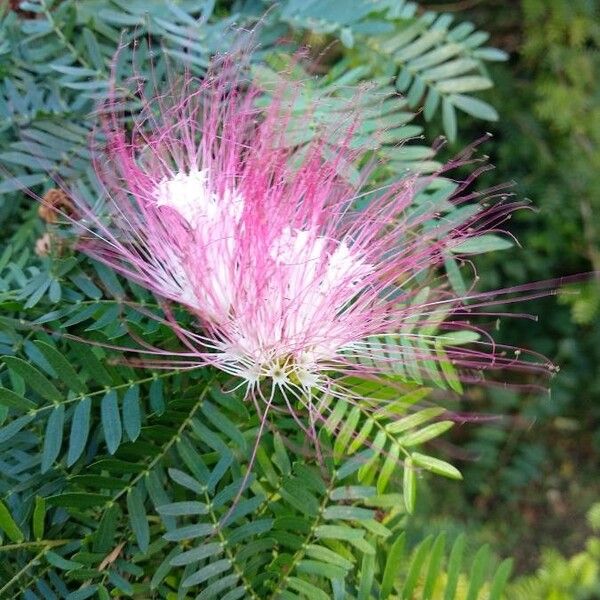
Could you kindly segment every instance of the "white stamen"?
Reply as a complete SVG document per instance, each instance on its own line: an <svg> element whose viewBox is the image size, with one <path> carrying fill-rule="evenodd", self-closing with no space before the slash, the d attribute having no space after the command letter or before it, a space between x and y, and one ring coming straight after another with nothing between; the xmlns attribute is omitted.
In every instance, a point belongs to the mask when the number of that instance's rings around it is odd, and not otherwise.
<svg viewBox="0 0 600 600"><path fill-rule="evenodd" d="M243 200L239 197L233 197L229 192L221 199L211 188L208 170L202 170L192 170L188 173L178 173L170 179L164 178L156 187L154 195L158 206L166 206L174 209L184 218L191 227L196 228L201 220L215 221L221 218L224 213L238 221L243 209Z"/></svg>
<svg viewBox="0 0 600 600"><path fill-rule="evenodd" d="M270 243L269 255L276 266L276 275L261 292L266 297L255 299L266 308L259 314L244 315L244 309L237 310L236 299L239 289L254 290L255 273L237 253L238 227L244 207L244 199L231 190L220 197L211 188L211 179L207 170L192 170L161 181L156 187L154 196L158 207L171 207L186 221L192 234L192 243L202 248L202 273L197 262L188 263L186 256L168 258L167 270L171 272L171 285L179 289L180 301L196 308L217 324L228 323L230 343L223 343L222 356L228 366L253 385L262 377L268 377L281 386L296 380L305 389L313 388L319 381L319 361L333 359L346 343L346 332L339 329L338 316L348 307L364 279L374 270L346 241L331 240L310 230L285 228Z"/></svg>

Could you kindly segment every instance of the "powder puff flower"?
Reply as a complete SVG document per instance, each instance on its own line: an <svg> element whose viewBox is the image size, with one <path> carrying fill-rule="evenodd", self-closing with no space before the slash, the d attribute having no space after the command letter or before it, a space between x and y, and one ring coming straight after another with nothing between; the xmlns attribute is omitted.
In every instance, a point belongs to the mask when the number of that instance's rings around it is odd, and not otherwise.
<svg viewBox="0 0 600 600"><path fill-rule="evenodd" d="M348 183L340 173L345 165L365 158L350 143L359 117L348 111L299 152L284 139L293 119L289 100L293 85L279 91L265 109L257 108L258 89L243 83L226 60L200 81L189 78L168 94L146 100L129 130L113 101L104 122L105 148L96 154L95 168L107 196L108 215L93 210L70 191L78 207L81 250L166 300L185 307L198 321L194 332L169 321L188 348L161 361L166 366L172 357L181 366L212 365L238 378L253 393L281 391L289 405L288 397L302 402L315 391L345 395L344 376L385 377L401 372L406 353L399 337L411 345L418 363L436 360L433 332L425 335L417 325L447 319L438 327L451 331L464 328L470 312L496 302L494 295L473 294L459 299L443 279L434 280L429 295L423 300L423 278L444 263L444 257L471 237L496 229L514 207L500 204L477 211L459 226L425 202L414 211L415 198L431 180L411 175L373 191L367 188L368 165L359 188ZM485 368L533 368L530 364L502 353L487 337L473 350L445 345L445 356L468 378ZM456 205L474 200L466 190L467 180L451 201Z"/></svg>

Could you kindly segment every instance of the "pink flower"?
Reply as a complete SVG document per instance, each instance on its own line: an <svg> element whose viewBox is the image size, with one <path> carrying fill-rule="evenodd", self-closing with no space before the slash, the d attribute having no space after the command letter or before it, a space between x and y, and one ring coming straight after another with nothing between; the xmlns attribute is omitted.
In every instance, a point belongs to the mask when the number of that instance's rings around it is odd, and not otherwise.
<svg viewBox="0 0 600 600"><path fill-rule="evenodd" d="M350 144L359 116L342 116L299 153L284 141L292 122L289 97L302 92L290 84L279 90L265 110L257 109L258 89L243 85L236 71L225 60L202 81L187 78L178 91L146 101L128 134L114 101L103 126L107 144L94 163L107 196L108 216L78 202L85 233L80 248L161 297L185 307L197 317L198 329L190 332L170 321L188 349L170 356L181 366L213 365L238 378L251 390L263 395L262 382L270 381L271 398L276 389L300 401L314 390L351 396L343 376L384 377L402 375L408 355L427 374L427 363L441 359L436 327L448 332L470 329L483 335L478 344L467 349L446 343L443 354L468 380L485 368L547 369L546 365L529 363L495 346L488 334L468 323L472 312L498 302L495 294L473 294L457 298L443 277L431 278L446 256L471 237L495 230L516 206L498 203L487 209L479 207L465 223L453 225L447 214L424 201L415 210L414 201L432 179L411 175L371 192L367 187L368 167L357 189L339 175L345 164L359 162L364 156ZM477 196L467 191L470 180L458 186L452 204L472 203ZM498 292L505 299L528 288Z"/></svg>

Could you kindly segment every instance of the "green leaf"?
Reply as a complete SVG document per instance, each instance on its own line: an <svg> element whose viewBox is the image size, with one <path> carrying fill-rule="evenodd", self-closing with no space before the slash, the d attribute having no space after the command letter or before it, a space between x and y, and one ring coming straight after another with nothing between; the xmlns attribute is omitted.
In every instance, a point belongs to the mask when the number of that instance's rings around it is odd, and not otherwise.
<svg viewBox="0 0 600 600"><path fill-rule="evenodd" d="M202 406L201 411L213 425L227 436L244 452L246 451L246 441L242 434L232 421L229 419L211 403L207 401L205 401Z"/></svg>
<svg viewBox="0 0 600 600"><path fill-rule="evenodd" d="M103 585L99 585L98 588L98 600L109 600L112 598L111 597L108 592L106 587Z"/></svg>
<svg viewBox="0 0 600 600"><path fill-rule="evenodd" d="M224 572L231 568L231 561L227 558L225 558L208 564L207 566L203 567L194 573L188 576L182 583L182 587L189 587L203 583L203 582Z"/></svg>
<svg viewBox="0 0 600 600"><path fill-rule="evenodd" d="M188 540L213 534L215 530L215 526L208 523L201 523L201 524L185 526L168 532L163 535L163 538L168 541L178 542L184 540Z"/></svg>
<svg viewBox="0 0 600 600"><path fill-rule="evenodd" d="M177 469L171 468L168 471L170 477L176 482L190 490L198 494L202 494L206 492L206 487L195 479L186 473Z"/></svg>
<svg viewBox="0 0 600 600"><path fill-rule="evenodd" d="M426 469L432 472L452 479L461 480L462 476L459 470L452 465L442 460L429 456L415 452L412 455L412 459L415 465Z"/></svg>
<svg viewBox="0 0 600 600"><path fill-rule="evenodd" d="M99 385L106 386L111 386L113 382L110 375L91 348L82 344L77 344L77 350L81 357L81 363L85 369Z"/></svg>
<svg viewBox="0 0 600 600"><path fill-rule="evenodd" d="M75 370L63 355L51 345L41 341L34 342L58 376L60 380L72 390L78 393L83 393L86 391Z"/></svg>
<svg viewBox="0 0 600 600"><path fill-rule="evenodd" d="M402 69L399 75L396 80L396 87L399 92L405 92L411 84L413 78L411 72L407 69Z"/></svg>
<svg viewBox="0 0 600 600"><path fill-rule="evenodd" d="M221 595L224 590L226 590L236 583L240 578L240 573L233 573L217 580L213 583L204 588L200 594L196 596L195 600L205 600L214 599L233 600L244 597L247 591L245 587L242 586L230 591L224 595Z"/></svg>
<svg viewBox="0 0 600 600"><path fill-rule="evenodd" d="M122 411L123 413L123 422L126 433L131 441L135 441L138 437L141 431L141 415L139 395L139 386L133 386L128 388L124 395Z"/></svg>
<svg viewBox="0 0 600 600"><path fill-rule="evenodd" d="M496 61L500 62L508 60L509 54L502 50L490 47L485 47L476 49L473 54L478 58L489 61Z"/></svg>
<svg viewBox="0 0 600 600"><path fill-rule="evenodd" d="M14 372L23 378L27 385L35 391L41 396L53 402L59 402L63 399L62 395L54 385L38 370L27 362L17 357L5 356L2 359L10 370Z"/></svg>
<svg viewBox="0 0 600 600"><path fill-rule="evenodd" d="M488 78L479 76L465 76L439 81L437 83L437 89L442 93L450 93L454 94L459 93L477 91L488 89L494 84Z"/></svg>
<svg viewBox="0 0 600 600"><path fill-rule="evenodd" d="M360 409L358 407L354 407L347 416L342 427L337 435L333 450L334 455L334 459L337 463L343 456L348 444L351 440L360 419L361 413Z"/></svg>
<svg viewBox="0 0 600 600"><path fill-rule="evenodd" d="M452 252L460 254L477 254L508 249L513 247L513 243L509 240L493 234L485 234L476 237L472 237L451 248Z"/></svg>
<svg viewBox="0 0 600 600"><path fill-rule="evenodd" d="M503 592L506 586L513 568L513 559L505 559L500 565L494 576L490 590L488 600L501 600Z"/></svg>
<svg viewBox="0 0 600 600"><path fill-rule="evenodd" d="M302 485L296 480L286 480L280 491L281 496L296 509L302 512L310 519L319 512L319 501L306 487Z"/></svg>
<svg viewBox="0 0 600 600"><path fill-rule="evenodd" d="M416 497L416 475L413 466L412 458L407 458L404 460L403 483L403 493L404 503L407 511L410 515L414 512Z"/></svg>
<svg viewBox="0 0 600 600"><path fill-rule="evenodd" d="M433 117L439 105L440 101L440 95L438 91L435 87L431 87L427 95L424 105L424 117L426 121L430 121Z"/></svg>
<svg viewBox="0 0 600 600"><path fill-rule="evenodd" d="M374 518L374 511L364 508L356 506L338 505L340 506L328 506L323 512L323 518L328 519L353 520L362 520Z"/></svg>
<svg viewBox="0 0 600 600"><path fill-rule="evenodd" d="M182 566L193 563L218 554L221 554L224 550L221 542L213 542L211 543L205 544L174 556L169 563L173 566Z"/></svg>
<svg viewBox="0 0 600 600"><path fill-rule="evenodd" d="M273 462L280 470L284 475L289 475L291 472L291 464L284 445L280 434L276 433L273 439L275 455Z"/></svg>
<svg viewBox="0 0 600 600"><path fill-rule="evenodd" d="M229 536L229 543L235 544L248 537L257 536L271 530L273 526L273 519L267 518L269 519L255 519L248 522L244 525L234 530ZM261 504L255 500L263 500L259 495L252 500L240 502L240 506L244 502L249 503L254 509ZM237 509L232 512L234 516Z"/></svg>
<svg viewBox="0 0 600 600"><path fill-rule="evenodd" d="M402 592L402 600L411 600L420 575L424 562L429 555L432 539L430 535L418 546L413 555Z"/></svg>
<svg viewBox="0 0 600 600"><path fill-rule="evenodd" d="M322 546L313 544L309 544L306 548L306 555L323 562L332 564L343 568L347 570L351 569L353 566L353 562L341 556L340 554Z"/></svg>
<svg viewBox="0 0 600 600"><path fill-rule="evenodd" d="M138 488L134 487L129 492L127 496L127 505L131 526L142 554L146 554L148 550L150 537L150 532L146 513L142 496Z"/></svg>
<svg viewBox="0 0 600 600"><path fill-rule="evenodd" d="M436 539L430 553L428 570L424 585L422 594L423 600L429 600L432 596L441 571L446 539L444 533L441 533Z"/></svg>
<svg viewBox="0 0 600 600"><path fill-rule="evenodd" d="M134 589L131 583L114 570L110 570L108 573L108 579L116 589L120 591L129 596L133 595Z"/></svg>
<svg viewBox="0 0 600 600"><path fill-rule="evenodd" d="M456 76L464 74L478 67L478 62L470 58L460 58L458 59L449 61L442 64L426 70L423 73L423 77L431 81L444 80L450 79Z"/></svg>
<svg viewBox="0 0 600 600"><path fill-rule="evenodd" d="M422 429L407 434L398 439L398 443L403 446L408 447L422 444L441 435L449 429L454 426L454 422L450 421L440 421L435 423L434 423L427 426Z"/></svg>
<svg viewBox="0 0 600 600"><path fill-rule="evenodd" d="M155 590L165 578L169 573L171 569L171 563L174 558L181 553L181 549L176 546L171 550L160 564L155 570L152 576L150 583L150 589Z"/></svg>
<svg viewBox="0 0 600 600"><path fill-rule="evenodd" d="M489 545L486 544L479 549L474 558L469 577L469 588L466 596L466 600L477 600L478 595L481 588L484 583L490 556L490 552Z"/></svg>
<svg viewBox="0 0 600 600"><path fill-rule="evenodd" d="M382 600L388 597L392 592L394 584L399 572L404 552L406 534L403 532L392 545L387 555L386 563L381 583L381 590L380 594Z"/></svg>
<svg viewBox="0 0 600 600"><path fill-rule="evenodd" d="M278 486L279 482L279 476L275 470L264 448L264 447L259 446L256 453L256 458L257 462L270 485L274 487Z"/></svg>
<svg viewBox="0 0 600 600"><path fill-rule="evenodd" d="M330 600L330 597L322 590L311 583L297 577L289 577L286 584L292 589L304 595L304 597L316 600Z"/></svg>
<svg viewBox="0 0 600 600"><path fill-rule="evenodd" d="M36 496L34 510L32 518L32 526L34 538L38 540L42 539L44 535L44 531L46 508L45 498L40 496Z"/></svg>
<svg viewBox="0 0 600 600"><path fill-rule="evenodd" d="M24 411L35 409L37 405L33 402L17 394L12 391L2 387L0 387L0 405L19 410Z"/></svg>
<svg viewBox="0 0 600 600"><path fill-rule="evenodd" d="M67 466L71 466L76 462L83 452L85 448L89 433L91 405L91 399L86 397L79 402L76 406L73 415L70 434L69 445L67 456Z"/></svg>
<svg viewBox="0 0 600 600"><path fill-rule="evenodd" d="M22 542L24 539L23 533L17 525L5 504L0 499L0 527L13 542L18 543Z"/></svg>
<svg viewBox="0 0 600 600"><path fill-rule="evenodd" d="M69 477L69 481L73 484L102 490L107 490L122 491L124 486L124 482L121 478L94 474L83 474L79 475L74 475ZM111 468L114 466L112 465L106 468ZM96 467L99 463L95 463Z"/></svg>
<svg viewBox="0 0 600 600"><path fill-rule="evenodd" d="M360 574L360 583L357 596L357 600L368 600L371 598L371 594L375 573L375 563L376 557L373 555L365 554L363 557Z"/></svg>
<svg viewBox="0 0 600 600"><path fill-rule="evenodd" d="M316 528L314 533L317 538L340 540L347 541L361 551L364 552L374 553L375 551L373 547L365 540L363 531L340 525L321 525Z"/></svg>
<svg viewBox="0 0 600 600"><path fill-rule="evenodd" d="M372 459L377 456L372 448L366 448L366 449L345 462L337 471L337 479L342 480L359 470Z"/></svg>
<svg viewBox="0 0 600 600"><path fill-rule="evenodd" d="M331 579L344 579L347 574L347 570L336 565L314 560L303 559L298 562L296 568L298 573L302 573L324 577Z"/></svg>
<svg viewBox="0 0 600 600"><path fill-rule="evenodd" d="M348 485L333 489L330 494L330 499L334 501L345 500L357 500L355 499L365 500L375 495L376 489L371 486L354 486Z"/></svg>
<svg viewBox="0 0 600 600"><path fill-rule="evenodd" d="M14 420L4 427L0 428L0 443L4 443L13 437L18 433L28 424L36 417L33 415L25 415Z"/></svg>
<svg viewBox="0 0 600 600"><path fill-rule="evenodd" d="M350 443L346 451L346 454L350 455L354 453L358 450L364 447L365 443L369 436L372 430L375 425L375 421L372 419L367 419L363 424L359 432L354 434Z"/></svg>
<svg viewBox="0 0 600 600"><path fill-rule="evenodd" d="M110 454L114 454L119 447L122 437L122 430L117 395L115 391L111 390L103 397L101 405L101 419L105 438L108 450Z"/></svg>
<svg viewBox="0 0 600 600"><path fill-rule="evenodd" d="M28 309L36 306L49 289L52 282L52 279L44 273L41 273L28 284L28 287L24 288L22 295L24 297L28 297L24 307ZM34 282L36 285L33 292L32 289Z"/></svg>
<svg viewBox="0 0 600 600"><path fill-rule="evenodd" d="M460 94L455 94L451 96L451 100L454 105L461 110L474 117L490 121L498 121L499 116L496 110L489 104L473 97Z"/></svg>
<svg viewBox="0 0 600 600"><path fill-rule="evenodd" d="M467 344L475 342L481 338L480 334L474 331L466 330L460 330L438 335L437 340L443 345L448 345L455 346Z"/></svg>
<svg viewBox="0 0 600 600"><path fill-rule="evenodd" d="M3 194L23 189L29 189L36 185L46 182L48 178L46 174L33 174L31 175L21 175L17 177L4 179L0 184L0 194Z"/></svg>
<svg viewBox="0 0 600 600"><path fill-rule="evenodd" d="M348 408L348 403L344 401L338 401L333 408L324 424L327 429L332 432L336 431L340 423L344 417L346 412Z"/></svg>
<svg viewBox="0 0 600 600"><path fill-rule="evenodd" d="M444 264L448 278L454 292L459 296L465 296L467 293L467 287L457 262L453 257L447 255L444 261Z"/></svg>
<svg viewBox="0 0 600 600"><path fill-rule="evenodd" d="M96 69L101 70L103 69L105 65L100 45L96 39L94 32L86 27L82 31L82 36L88 55Z"/></svg>
<svg viewBox="0 0 600 600"><path fill-rule="evenodd" d="M162 515L171 516L181 516L192 515L207 514L209 509L207 505L203 503L195 501L184 501L180 502L176 502L159 506L156 507L157 512Z"/></svg>
<svg viewBox="0 0 600 600"><path fill-rule="evenodd" d="M65 600L86 600L94 595L98 590L98 585L86 585L85 587L73 592L72 592L65 597Z"/></svg>
<svg viewBox="0 0 600 600"><path fill-rule="evenodd" d="M109 551L114 542L115 537L119 521L120 511L119 505L115 504L111 504L104 512L100 520L99 526L94 535L93 544L93 552L105 553Z"/></svg>
<svg viewBox="0 0 600 600"><path fill-rule="evenodd" d="M442 121L445 133L450 142L455 142L457 135L457 118L455 109L449 98L445 97L442 102Z"/></svg>
<svg viewBox="0 0 600 600"><path fill-rule="evenodd" d="M372 441L371 448L373 451L373 458L361 467L358 473L358 479L363 483L367 484L371 483L372 479L375 475L380 456L386 445L388 440L385 431L380 430Z"/></svg>
<svg viewBox="0 0 600 600"><path fill-rule="evenodd" d="M45 430L41 464L41 472L44 473L48 471L58 456L62 443L65 411L64 404L60 404L52 411L48 420L46 430Z"/></svg>
<svg viewBox="0 0 600 600"><path fill-rule="evenodd" d="M125 292L117 276L116 272L100 262L94 261L93 265L104 286L105 286L116 299L121 299L125 296ZM120 312L120 307L117 307Z"/></svg>
<svg viewBox="0 0 600 600"><path fill-rule="evenodd" d="M400 433L416 427L444 413L446 409L439 407L433 407L424 409L418 412L390 423L386 425L386 430L390 433Z"/></svg>
<svg viewBox="0 0 600 600"><path fill-rule="evenodd" d="M454 543L449 558L447 570L447 579L444 600L454 600L457 587L460 575L462 562L466 541L465 534L460 534Z"/></svg>
<svg viewBox="0 0 600 600"><path fill-rule="evenodd" d="M452 362L448 357L439 339L436 339L435 343L435 347L438 363L447 382L452 390L460 394L464 391L458 374Z"/></svg>
<svg viewBox="0 0 600 600"><path fill-rule="evenodd" d="M45 554L45 557L49 564L59 569L67 571L80 569L84 566L82 564L74 561L68 560L61 556L51 551L47 551Z"/></svg>
<svg viewBox="0 0 600 600"><path fill-rule="evenodd" d="M385 458L384 464L380 470L377 482L377 494L383 494L389 482L389 481L399 464L398 459L399 459L400 449L397 444L392 444Z"/></svg>
<svg viewBox="0 0 600 600"><path fill-rule="evenodd" d="M166 404L164 399L163 388L163 381L160 379L156 379L152 381L149 392L150 406L154 412L158 415L163 414L166 408Z"/></svg>

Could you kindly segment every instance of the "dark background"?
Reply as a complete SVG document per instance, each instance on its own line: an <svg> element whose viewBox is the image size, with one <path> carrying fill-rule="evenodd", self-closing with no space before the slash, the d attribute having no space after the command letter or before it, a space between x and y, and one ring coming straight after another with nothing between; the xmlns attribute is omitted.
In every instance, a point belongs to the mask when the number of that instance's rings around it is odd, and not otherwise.
<svg viewBox="0 0 600 600"><path fill-rule="evenodd" d="M515 308L539 316L538 322L511 320L503 322L499 335L513 344L538 350L560 365L560 372L550 383L550 394L520 395L507 391L486 393L475 401L476 408L506 416L499 424L466 426L454 434L458 445L473 452L473 459L462 464L466 484L461 490L435 488L432 507L447 506L447 520L474 529L483 528L481 535L515 557L518 572L530 571L538 565L541 549L549 546L569 554L580 550L590 532L585 515L591 504L600 498L600 260L600 23L598 2L582 0L467 0L460 2L423 2L428 8L452 12L491 33L491 44L511 54L508 62L489 69L496 86L483 96L497 108L501 118L489 128L495 137L486 149L497 168L485 181L491 185L512 180L518 197L531 199L534 211L519 211L510 228L523 247L490 254L477 262L484 289L595 271L579 284L559 287L558 295ZM461 145L481 132L481 123L474 123L472 128L461 128Z"/></svg>

